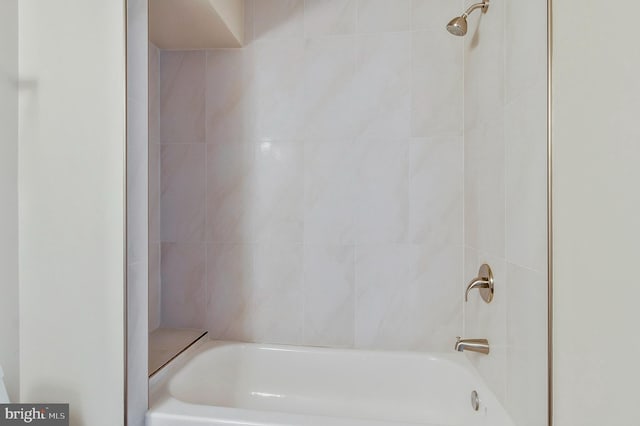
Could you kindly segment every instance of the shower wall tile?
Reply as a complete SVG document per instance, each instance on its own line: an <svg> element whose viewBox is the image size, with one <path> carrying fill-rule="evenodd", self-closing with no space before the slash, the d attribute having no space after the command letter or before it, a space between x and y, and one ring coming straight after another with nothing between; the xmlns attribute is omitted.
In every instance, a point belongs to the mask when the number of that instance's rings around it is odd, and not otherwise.
<svg viewBox="0 0 640 426"><path fill-rule="evenodd" d="M244 209L250 204L247 200L251 186L253 160L255 145L241 142L229 142L221 138L215 142L207 144L206 169L207 176L206 187L207 212L206 217L206 236L208 242L219 243L232 243L237 244L245 242L250 236L247 220L251 217Z"/></svg>
<svg viewBox="0 0 640 426"><path fill-rule="evenodd" d="M249 318L253 291L253 249L251 245L235 244L207 244L207 304L205 325L213 339L240 341L251 340L251 322Z"/></svg>
<svg viewBox="0 0 640 426"><path fill-rule="evenodd" d="M546 248L547 244L546 231L547 226L546 205L546 159L547 155L546 128L542 123L546 123L546 84L539 84L532 87L506 106L505 115L506 165L506 256L510 262L546 274L547 264Z"/></svg>
<svg viewBox="0 0 640 426"><path fill-rule="evenodd" d="M408 232L409 242L417 244L429 244L435 248L453 242L462 245L463 241L462 223L463 219L463 196L464 172L461 160L463 153L463 140L461 135L453 135L422 139L414 139L410 142L409 151L410 170L409 179L409 227Z"/></svg>
<svg viewBox="0 0 640 426"><path fill-rule="evenodd" d="M462 133L463 95L463 59L461 54L462 40L451 35L440 28L436 31L420 31L412 33L412 79L413 83L411 119L411 132L414 137L428 137Z"/></svg>
<svg viewBox="0 0 640 426"><path fill-rule="evenodd" d="M527 90L537 84L546 83L547 51L546 39L547 35L547 2L527 2L512 0L505 0L506 31L505 44L505 88L506 101L510 102Z"/></svg>
<svg viewBox="0 0 640 426"><path fill-rule="evenodd" d="M364 138L405 138L410 136L411 82L411 35L408 31L401 33L368 35L357 37L357 54L356 73L353 85L353 97L355 104L353 115L357 125L357 136Z"/></svg>
<svg viewBox="0 0 640 426"><path fill-rule="evenodd" d="M461 0L456 1L446 0L412 0L411 8L412 30L432 30L447 33L443 30L448 22L461 11L456 10L464 8Z"/></svg>
<svg viewBox="0 0 640 426"><path fill-rule="evenodd" d="M461 257L460 245L452 244L435 250L425 245L400 244L396 245L368 245L356 246L356 276L355 293L356 301L355 324L355 347L397 350L419 350L448 351L451 347L452 337L460 333L461 315L461 306L459 289Z"/></svg>
<svg viewBox="0 0 640 426"><path fill-rule="evenodd" d="M205 86L205 70L206 60L204 51L162 51L160 56L161 68L161 135L162 143L203 143L205 139Z"/></svg>
<svg viewBox="0 0 640 426"><path fill-rule="evenodd" d="M356 37L352 36L338 37L310 38L305 41L304 78L303 134L306 139L329 138L353 139L357 134L358 124L353 115L356 107L354 90L356 63Z"/></svg>
<svg viewBox="0 0 640 426"><path fill-rule="evenodd" d="M491 355L487 357L475 354L467 355L518 425L543 425L546 421L546 284L546 67L546 7L543 3L525 5L511 0L492 0L488 13L470 21L469 33L465 39L465 151L465 278L467 282L477 275L477 268L484 262L491 264L495 280L495 296L490 305L483 303L475 291L464 307L465 336L487 338L491 345Z"/></svg>
<svg viewBox="0 0 640 426"><path fill-rule="evenodd" d="M464 196L465 208L465 244L497 257L505 258L505 154L503 121L484 124L465 133L465 192Z"/></svg>
<svg viewBox="0 0 640 426"><path fill-rule="evenodd" d="M179 66L183 52L169 52L177 55L160 77L171 77L183 92L205 97L204 140L171 139L162 134L162 242L191 248L193 265L205 264L206 288L205 311L191 322L209 330L213 338L237 340L333 346L450 351L453 336L461 334L462 216L462 40L442 37L429 29L435 18L425 13L413 18L414 2L363 1L354 0L296 1L259 0L246 2L248 44L243 49L188 52L204 64L203 78L194 78L194 66ZM201 306L200 294L185 289L199 288L200 275L191 273L192 268L171 266L163 256L162 267L172 269L173 294L165 294L163 277L163 306ZM186 96L161 97L166 111L184 111ZM191 115L175 116L179 129L190 129ZM163 312L163 325L184 320L168 318ZM437 1L435 8L451 9ZM412 27L428 30L411 32Z"/></svg>
<svg viewBox="0 0 640 426"><path fill-rule="evenodd" d="M354 33L356 29L357 17L357 0L305 0L304 4L305 10L305 19L304 24L306 37L311 37L349 34Z"/></svg>
<svg viewBox="0 0 640 426"><path fill-rule="evenodd" d="M246 84L249 79L245 73L247 69L247 63L250 59L247 52L241 49L219 49L206 52L207 57L206 78L206 126L207 142L226 141L239 143L252 133L252 118L246 106L251 86Z"/></svg>
<svg viewBox="0 0 640 426"><path fill-rule="evenodd" d="M468 33L464 40L464 61L465 65L464 98L465 105L464 114L465 130L472 130L478 128L484 123L491 121L502 120L503 114L505 86L504 19L504 0L498 0L492 2L488 13L484 14L475 12L474 19L469 19Z"/></svg>
<svg viewBox="0 0 640 426"><path fill-rule="evenodd" d="M291 38L302 38L304 35L304 0L253 0L254 16L254 31L256 40Z"/></svg>
<svg viewBox="0 0 640 426"><path fill-rule="evenodd" d="M301 137L302 122L304 53L304 39L299 38L256 43L253 49L255 65L256 115L256 139L260 140L271 139L293 139Z"/></svg>
<svg viewBox="0 0 640 426"><path fill-rule="evenodd" d="M409 139L394 140L380 139L361 139L356 142L356 171L357 193L355 197L356 205L355 236L357 244L394 244L407 242L409 219Z"/></svg>
<svg viewBox="0 0 640 426"><path fill-rule="evenodd" d="M304 163L304 241L308 244L342 245L355 243L356 221L356 198L359 194L355 166L357 158L357 146L354 141L346 140L309 140L305 142Z"/></svg>
<svg viewBox="0 0 640 426"><path fill-rule="evenodd" d="M250 325L248 330L251 340L288 344L299 344L303 341L304 307L303 278L303 246L296 244L260 244L253 247L253 273L251 279L251 285L252 291L249 304L249 316Z"/></svg>
<svg viewBox="0 0 640 426"><path fill-rule="evenodd" d="M162 243L161 253L162 293L162 326L185 328L200 328L204 322L206 310L206 269L205 256L206 248L204 243Z"/></svg>
<svg viewBox="0 0 640 426"><path fill-rule="evenodd" d="M517 266L508 263L507 268L507 276L509 280L508 295L509 302L507 313L507 335L509 344L507 366L507 391L506 406L517 425L536 426L546 424L547 402L545 397L547 390L547 325L546 311L539 308L546 305L547 297L547 289L546 274Z"/></svg>
<svg viewBox="0 0 640 426"><path fill-rule="evenodd" d="M168 144L162 146L161 155L161 186L162 190L161 199L161 233L163 242L203 242L205 233L206 175L205 171L206 161L206 144Z"/></svg>
<svg viewBox="0 0 640 426"><path fill-rule="evenodd" d="M304 343L313 345L347 347L352 347L354 342L354 326L355 304L354 294L355 278L355 246L324 246L306 245L304 251Z"/></svg>
<svg viewBox="0 0 640 426"><path fill-rule="evenodd" d="M245 206L246 221L250 234L248 240L255 243L266 244L288 243L293 244L302 244L304 232L304 144L299 142L270 141L266 140L252 146L254 153L254 159L247 186L247 202Z"/></svg>
<svg viewBox="0 0 640 426"><path fill-rule="evenodd" d="M394 0L391 8L388 0L358 0L358 32L363 33L395 32L402 31L408 31L411 27L411 0Z"/></svg>

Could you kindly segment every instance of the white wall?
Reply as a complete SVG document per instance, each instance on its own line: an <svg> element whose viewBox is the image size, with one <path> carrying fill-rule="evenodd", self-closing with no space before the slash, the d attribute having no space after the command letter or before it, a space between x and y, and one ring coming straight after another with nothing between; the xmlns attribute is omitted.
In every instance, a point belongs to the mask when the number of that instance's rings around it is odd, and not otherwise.
<svg viewBox="0 0 640 426"><path fill-rule="evenodd" d="M19 5L20 109L19 193L20 197L20 272L21 400L71 402L71 425L113 426L124 422L124 295L125 83L125 7L124 1L72 0L58 1L20 0Z"/></svg>
<svg viewBox="0 0 640 426"><path fill-rule="evenodd" d="M0 361L5 373L5 381L11 401L17 401L19 393L19 345L18 322L18 92L17 88L18 68L18 0L7 0L0 2L0 197L2 201L0 209Z"/></svg>
<svg viewBox="0 0 640 426"><path fill-rule="evenodd" d="M593 0L577 3L569 0L554 0L553 125L554 185L554 290L555 424L588 426L640 424L638 397L640 342L635 336L640 322L638 272L640 221L640 192L637 187L640 180L640 128L637 121L640 108L640 84L638 78L640 56L636 24L620 24L621 20L640 14L640 3L634 0L613 0L605 4Z"/></svg>

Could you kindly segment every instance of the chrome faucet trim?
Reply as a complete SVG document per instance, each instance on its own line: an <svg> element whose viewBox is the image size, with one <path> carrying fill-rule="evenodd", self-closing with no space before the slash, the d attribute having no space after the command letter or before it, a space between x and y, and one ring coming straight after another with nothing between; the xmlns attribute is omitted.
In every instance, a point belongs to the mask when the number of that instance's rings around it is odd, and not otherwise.
<svg viewBox="0 0 640 426"><path fill-rule="evenodd" d="M490 351L489 343L487 339L462 339L458 336L454 349L459 352L468 351L480 353L488 355Z"/></svg>

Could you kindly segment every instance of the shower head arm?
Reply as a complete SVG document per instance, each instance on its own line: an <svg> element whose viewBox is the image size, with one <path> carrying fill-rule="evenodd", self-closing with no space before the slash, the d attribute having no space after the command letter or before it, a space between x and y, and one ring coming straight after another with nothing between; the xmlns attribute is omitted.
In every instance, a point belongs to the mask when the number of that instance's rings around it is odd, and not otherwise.
<svg viewBox="0 0 640 426"><path fill-rule="evenodd" d="M477 3L472 5L463 13L462 17L465 18L472 12L477 9L482 8L482 13L486 13L489 7L489 0L485 0L481 3Z"/></svg>

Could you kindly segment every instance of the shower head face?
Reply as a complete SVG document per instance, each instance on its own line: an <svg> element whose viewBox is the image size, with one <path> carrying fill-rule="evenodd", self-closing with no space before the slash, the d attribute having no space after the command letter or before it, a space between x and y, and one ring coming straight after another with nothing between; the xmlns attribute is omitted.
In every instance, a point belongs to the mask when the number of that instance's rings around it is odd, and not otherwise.
<svg viewBox="0 0 640 426"><path fill-rule="evenodd" d="M447 28L448 32L456 36L462 36L466 35L467 31L467 21L465 16L461 16L453 19L448 23Z"/></svg>

